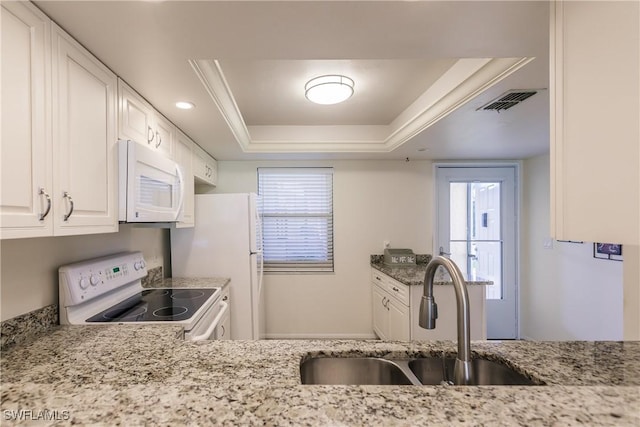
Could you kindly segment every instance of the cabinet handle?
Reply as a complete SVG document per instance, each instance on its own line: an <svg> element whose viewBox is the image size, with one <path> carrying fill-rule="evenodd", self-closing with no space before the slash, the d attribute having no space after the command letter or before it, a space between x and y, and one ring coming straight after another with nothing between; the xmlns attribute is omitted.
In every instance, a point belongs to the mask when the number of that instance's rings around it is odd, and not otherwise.
<svg viewBox="0 0 640 427"><path fill-rule="evenodd" d="M40 195L44 195L47 201L47 207L44 212L40 214L39 219L41 221L43 221L49 213L51 209L52 204L51 199L49 195L45 190L44 188L39 188L39 190L38 194Z"/></svg>
<svg viewBox="0 0 640 427"><path fill-rule="evenodd" d="M155 146L155 148L157 148L162 144L162 140L161 136L157 130L156 132L157 142Z"/></svg>
<svg viewBox="0 0 640 427"><path fill-rule="evenodd" d="M151 144L153 141L155 136L152 128L150 127L152 126L148 126L148 133L147 140L148 144Z"/></svg>
<svg viewBox="0 0 640 427"><path fill-rule="evenodd" d="M74 210L74 203L72 198L69 193L65 191L63 194L63 198L67 198L69 201L70 205L70 209L67 214L64 215L63 221L67 222L69 218L72 214Z"/></svg>
<svg viewBox="0 0 640 427"><path fill-rule="evenodd" d="M224 337L225 335L225 331L226 333L224 326L225 325L221 325L222 331L221 337Z"/></svg>
<svg viewBox="0 0 640 427"><path fill-rule="evenodd" d="M397 292L399 292L399 289L398 288L394 286L392 289Z"/></svg>
<svg viewBox="0 0 640 427"><path fill-rule="evenodd" d="M381 302L384 308L385 307L386 307L385 303L386 297L383 297L382 301Z"/></svg>
<svg viewBox="0 0 640 427"><path fill-rule="evenodd" d="M380 281L382 279L378 276L376 276L376 280Z"/></svg>
<svg viewBox="0 0 640 427"><path fill-rule="evenodd" d="M222 300L223 301L227 301L228 300L228 296L226 295L225 295Z"/></svg>

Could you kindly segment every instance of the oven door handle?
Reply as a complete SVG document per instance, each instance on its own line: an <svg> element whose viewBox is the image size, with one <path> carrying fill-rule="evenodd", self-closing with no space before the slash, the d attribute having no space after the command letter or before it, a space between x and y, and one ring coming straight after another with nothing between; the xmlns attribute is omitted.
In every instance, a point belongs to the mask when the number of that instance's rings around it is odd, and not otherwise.
<svg viewBox="0 0 640 427"><path fill-rule="evenodd" d="M226 301L222 301L219 306L224 306L217 315L207 330L202 334L194 336L190 339L196 341L209 339L212 334L220 321L229 309L229 305Z"/></svg>

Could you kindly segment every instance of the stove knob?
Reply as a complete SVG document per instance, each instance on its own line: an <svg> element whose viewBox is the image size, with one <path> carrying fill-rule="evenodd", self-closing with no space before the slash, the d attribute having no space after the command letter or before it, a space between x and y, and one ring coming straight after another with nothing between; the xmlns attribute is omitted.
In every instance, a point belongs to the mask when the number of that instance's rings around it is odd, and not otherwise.
<svg viewBox="0 0 640 427"><path fill-rule="evenodd" d="M90 278L90 282L92 286L96 286L99 282L99 277L95 275L92 275Z"/></svg>
<svg viewBox="0 0 640 427"><path fill-rule="evenodd" d="M143 269L144 269L145 265L144 260L141 260L134 263L134 269L137 271Z"/></svg>
<svg viewBox="0 0 640 427"><path fill-rule="evenodd" d="M81 278L79 282L79 284L80 288L84 290L85 289L89 286L89 281L85 278Z"/></svg>

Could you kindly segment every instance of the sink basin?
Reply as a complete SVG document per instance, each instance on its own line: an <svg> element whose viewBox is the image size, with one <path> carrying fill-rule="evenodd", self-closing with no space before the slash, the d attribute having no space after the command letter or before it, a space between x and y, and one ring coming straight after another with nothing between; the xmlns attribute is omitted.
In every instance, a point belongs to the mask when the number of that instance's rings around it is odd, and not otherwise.
<svg viewBox="0 0 640 427"><path fill-rule="evenodd" d="M314 357L302 362L300 366L301 384L334 385L433 385L452 384L455 358L445 358L443 367L443 357L428 357L412 359L395 359L391 360L375 357ZM545 385L541 380L533 380L500 362L476 358L472 360L473 372L473 377L470 385Z"/></svg>
<svg viewBox="0 0 640 427"><path fill-rule="evenodd" d="M472 380L470 385L540 385L522 374L498 362L482 359L472 359ZM434 358L424 358L412 360L408 362L408 366L420 381L423 385L439 385L443 380L442 358L432 357ZM445 358L446 374L446 381L452 381L455 361L454 358Z"/></svg>
<svg viewBox="0 0 640 427"><path fill-rule="evenodd" d="M332 357L330 358L314 358L304 361L300 367L302 384L320 384L339 385L343 384L360 385L413 385L399 366L393 362L385 359L375 358L348 358Z"/></svg>

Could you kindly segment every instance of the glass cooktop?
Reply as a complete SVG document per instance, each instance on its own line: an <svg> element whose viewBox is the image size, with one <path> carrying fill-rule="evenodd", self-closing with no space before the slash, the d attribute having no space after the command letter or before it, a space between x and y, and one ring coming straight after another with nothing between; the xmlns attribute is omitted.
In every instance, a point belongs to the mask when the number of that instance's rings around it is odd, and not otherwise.
<svg viewBox="0 0 640 427"><path fill-rule="evenodd" d="M219 289L215 288L193 288L165 289L158 288L145 290L89 318L85 322L137 322L170 321L181 321L190 319L207 301Z"/></svg>

